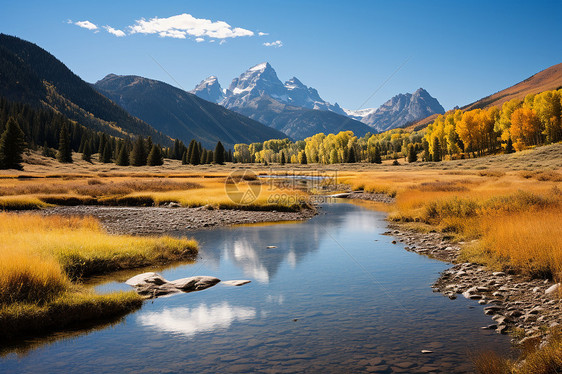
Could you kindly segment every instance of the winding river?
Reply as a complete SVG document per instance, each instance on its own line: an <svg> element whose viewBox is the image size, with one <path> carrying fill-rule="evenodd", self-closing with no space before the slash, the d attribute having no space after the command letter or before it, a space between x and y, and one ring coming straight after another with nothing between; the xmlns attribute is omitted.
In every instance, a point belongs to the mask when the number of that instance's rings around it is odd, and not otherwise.
<svg viewBox="0 0 562 374"><path fill-rule="evenodd" d="M264 372L268 373L319 372L356 372L405 373L428 372L457 373L473 372L472 357L483 349L506 353L510 350L509 338L481 328L491 322L478 303L462 298L452 300L432 292L431 285L448 265L404 250L401 244L391 244L392 237L381 235L387 230L384 214L347 203L324 205L320 214L307 222L234 227L173 234L194 236L200 243L200 255L196 263L164 269L161 273L170 280L196 275L212 275L224 280L249 279L251 283L238 287L219 284L207 290L147 301L141 310L127 316L122 322L107 328L37 346L25 355L9 354L0 359L0 372L7 373L184 373ZM97 286L98 293L130 288L121 282L114 281ZM433 352L422 355L422 349Z"/></svg>

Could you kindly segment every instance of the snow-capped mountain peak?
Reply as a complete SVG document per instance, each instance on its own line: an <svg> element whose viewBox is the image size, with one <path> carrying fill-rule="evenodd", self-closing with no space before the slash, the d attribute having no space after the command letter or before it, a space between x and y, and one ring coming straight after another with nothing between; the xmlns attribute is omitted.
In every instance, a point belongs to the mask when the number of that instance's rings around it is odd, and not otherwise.
<svg viewBox="0 0 562 374"><path fill-rule="evenodd" d="M197 95L205 100L213 102L218 103L223 100L225 96L225 92L221 87L216 76L210 76L204 80L199 83L190 93Z"/></svg>
<svg viewBox="0 0 562 374"><path fill-rule="evenodd" d="M377 108L367 108L356 110L352 110L343 108L343 111L350 117L360 121L365 117L376 112Z"/></svg>
<svg viewBox="0 0 562 374"><path fill-rule="evenodd" d="M289 80L285 82L284 86L289 90L291 90L301 88L306 88L306 87L298 78L294 77Z"/></svg>

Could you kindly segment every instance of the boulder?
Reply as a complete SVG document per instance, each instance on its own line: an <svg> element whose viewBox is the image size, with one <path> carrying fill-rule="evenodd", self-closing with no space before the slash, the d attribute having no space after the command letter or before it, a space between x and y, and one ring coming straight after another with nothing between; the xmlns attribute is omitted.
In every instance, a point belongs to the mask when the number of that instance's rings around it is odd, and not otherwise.
<svg viewBox="0 0 562 374"><path fill-rule="evenodd" d="M146 273L139 274L127 280L126 283L127 284L134 287L141 285L151 284L156 285L162 285L169 282L159 274L154 272L148 272Z"/></svg>
<svg viewBox="0 0 562 374"><path fill-rule="evenodd" d="M192 277L184 278L169 282L170 284L184 292L188 292L202 290L211 287L220 282L220 279L214 277L208 276L196 276Z"/></svg>
<svg viewBox="0 0 562 374"><path fill-rule="evenodd" d="M151 298L166 296L181 292L189 292L202 290L211 287L221 281L217 278L208 276L197 276L179 279L174 281L168 281L159 274L152 272L142 273L127 280L126 283L134 288L141 295Z"/></svg>

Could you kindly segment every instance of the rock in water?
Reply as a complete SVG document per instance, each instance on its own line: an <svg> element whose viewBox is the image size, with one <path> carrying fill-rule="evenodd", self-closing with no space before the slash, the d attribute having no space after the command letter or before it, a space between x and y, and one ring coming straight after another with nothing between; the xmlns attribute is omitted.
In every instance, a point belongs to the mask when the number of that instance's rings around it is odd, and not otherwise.
<svg viewBox="0 0 562 374"><path fill-rule="evenodd" d="M145 284L162 285L169 282L159 274L154 272L148 272L146 273L139 274L127 280L126 283L127 284L134 287Z"/></svg>
<svg viewBox="0 0 562 374"><path fill-rule="evenodd" d="M195 276L193 277L184 278L168 282L172 285L181 290L185 292L196 291L205 289L211 287L220 282L220 279L214 277L208 276Z"/></svg>
<svg viewBox="0 0 562 374"><path fill-rule="evenodd" d="M208 276L198 276L180 279L173 281L168 281L159 274L153 272L149 272L134 276L126 281L127 284L135 288L136 292L144 296L151 298L165 296L181 292L189 292L202 290L211 287L220 282L220 279Z"/></svg>
<svg viewBox="0 0 562 374"><path fill-rule="evenodd" d="M228 280L230 281L225 281L221 283L232 286L241 286L247 284L251 282L250 280Z"/></svg>

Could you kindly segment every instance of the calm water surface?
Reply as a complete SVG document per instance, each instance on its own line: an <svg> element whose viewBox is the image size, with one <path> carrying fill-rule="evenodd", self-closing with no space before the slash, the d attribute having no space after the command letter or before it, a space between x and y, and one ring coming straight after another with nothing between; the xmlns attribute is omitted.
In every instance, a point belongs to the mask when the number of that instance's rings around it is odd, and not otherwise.
<svg viewBox="0 0 562 374"><path fill-rule="evenodd" d="M139 312L128 315L122 323L105 329L43 345L23 356L12 354L0 359L0 372L45 373L66 372L110 373L119 372L151 373L204 372L214 373L233 372L441 372L445 373L472 372L471 356L483 349L492 349L502 353L509 352L509 338L479 328L491 323L478 303L460 298L453 301L432 292L430 287L447 264L405 251L401 244L393 245L391 237L381 235L386 229L384 214L349 204L331 204L323 207L322 214L307 222L264 226L226 228L192 233L200 243L200 257L196 263L163 270L163 275L170 280L196 275L213 275L223 280L248 279L253 283L239 287L219 285L203 291L148 301ZM100 292L129 288L122 283L112 282L97 287ZM433 350L434 354L422 355L421 349Z"/></svg>

